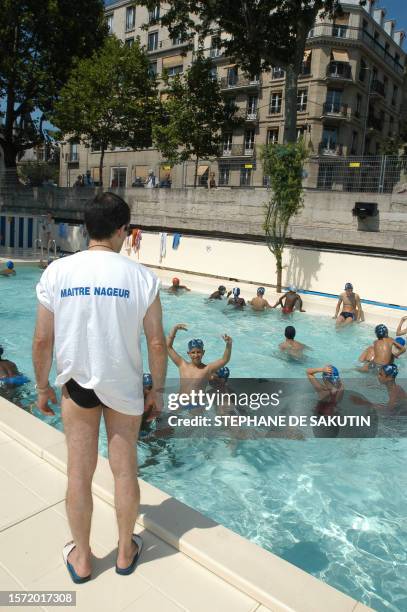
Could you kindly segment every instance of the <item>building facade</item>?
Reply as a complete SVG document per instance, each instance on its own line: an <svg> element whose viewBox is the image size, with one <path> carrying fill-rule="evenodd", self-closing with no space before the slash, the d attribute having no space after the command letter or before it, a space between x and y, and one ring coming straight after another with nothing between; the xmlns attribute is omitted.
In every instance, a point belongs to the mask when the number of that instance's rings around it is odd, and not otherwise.
<svg viewBox="0 0 407 612"><path fill-rule="evenodd" d="M297 117L298 137L302 137L310 155L331 159L352 155L379 155L384 139L398 134L405 84L405 54L402 48L404 33L395 29L395 21L386 19L385 9L375 8L373 0L368 0L364 7L359 6L359 0L342 1L343 14L333 21L318 20L310 31L298 84ZM261 146L268 142L283 142L285 72L277 66L270 72L253 77L246 75L223 54L217 37L205 40L205 54L213 60L213 76L218 78L225 98L238 107L238 113L244 121L242 126L224 135L218 158L200 162L198 172L200 184L207 184L209 176L214 176L217 186L262 186L265 182L260 161ZM187 43L171 39L167 29L159 25L160 11L165 11L165 3L152 12L129 0L120 0L105 7L109 30L130 45L138 37L148 53L152 70L159 76L164 68L174 75L184 72L192 64L194 52ZM105 158L105 185L123 187L144 181L150 171L154 172L158 182L170 174L173 186L180 187L193 185L194 164L185 163L173 167L153 148L141 151L116 150L107 150ZM78 175L90 170L94 180L98 180L99 154L81 145L65 143L61 149L60 186L72 186Z"/></svg>

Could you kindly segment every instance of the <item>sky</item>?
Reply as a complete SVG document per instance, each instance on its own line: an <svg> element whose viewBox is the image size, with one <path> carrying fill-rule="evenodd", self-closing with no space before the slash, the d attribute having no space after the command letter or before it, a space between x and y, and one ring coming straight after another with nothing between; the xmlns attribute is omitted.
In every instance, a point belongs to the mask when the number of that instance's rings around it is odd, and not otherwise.
<svg viewBox="0 0 407 612"><path fill-rule="evenodd" d="M407 33L407 4L406 0L382 0L381 2L377 2L376 5L378 7L382 7L386 9L386 18L396 20L396 29L406 30Z"/></svg>

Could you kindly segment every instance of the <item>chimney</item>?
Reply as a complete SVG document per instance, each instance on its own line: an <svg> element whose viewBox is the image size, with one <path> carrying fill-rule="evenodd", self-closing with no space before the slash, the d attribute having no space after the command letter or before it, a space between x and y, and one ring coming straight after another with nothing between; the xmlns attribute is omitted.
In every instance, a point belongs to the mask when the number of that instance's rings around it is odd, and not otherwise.
<svg viewBox="0 0 407 612"><path fill-rule="evenodd" d="M386 13L385 9L375 9L373 12L373 17L376 22L381 26L383 25L383 21Z"/></svg>
<svg viewBox="0 0 407 612"><path fill-rule="evenodd" d="M393 37L393 34L395 25L395 21L393 20L388 20L384 22L384 29L386 33Z"/></svg>
<svg viewBox="0 0 407 612"><path fill-rule="evenodd" d="M372 14L376 0L366 0L365 10L370 14Z"/></svg>
<svg viewBox="0 0 407 612"><path fill-rule="evenodd" d="M406 34L404 31L397 31L393 33L393 39L396 43L398 46L402 47Z"/></svg>

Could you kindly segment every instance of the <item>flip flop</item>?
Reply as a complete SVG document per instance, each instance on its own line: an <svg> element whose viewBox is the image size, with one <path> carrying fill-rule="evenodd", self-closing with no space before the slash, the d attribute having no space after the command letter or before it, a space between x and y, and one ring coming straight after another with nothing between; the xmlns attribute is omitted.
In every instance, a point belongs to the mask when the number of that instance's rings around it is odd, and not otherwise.
<svg viewBox="0 0 407 612"><path fill-rule="evenodd" d="M66 544L63 549L62 553L64 561L69 573L72 580L75 584L81 584L86 582L91 579L91 574L85 577L82 577L77 574L72 564L68 560L69 553L75 548L76 544L72 541Z"/></svg>
<svg viewBox="0 0 407 612"><path fill-rule="evenodd" d="M132 574L135 570L141 554L143 543L142 537L136 534L132 534L132 540L138 547L137 553L135 555L131 564L126 568L119 568L116 563L116 573L120 575L128 575Z"/></svg>

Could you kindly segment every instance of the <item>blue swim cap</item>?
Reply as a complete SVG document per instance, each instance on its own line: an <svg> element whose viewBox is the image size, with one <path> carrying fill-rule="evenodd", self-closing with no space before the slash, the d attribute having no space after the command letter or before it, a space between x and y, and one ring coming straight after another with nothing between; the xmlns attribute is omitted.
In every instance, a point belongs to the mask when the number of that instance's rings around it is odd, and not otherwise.
<svg viewBox="0 0 407 612"><path fill-rule="evenodd" d="M324 372L322 376L323 380L325 380L334 384L337 384L340 380L340 375L338 369L334 366L330 365L331 371L332 369L331 374Z"/></svg>
<svg viewBox="0 0 407 612"><path fill-rule="evenodd" d="M200 339L193 339L188 342L188 351L189 353L192 349L197 348L203 350L204 346L204 344L202 340Z"/></svg>
<svg viewBox="0 0 407 612"><path fill-rule="evenodd" d="M375 333L378 339L382 339L383 338L388 337L388 329L384 324L380 324L375 327Z"/></svg>
<svg viewBox="0 0 407 612"><path fill-rule="evenodd" d="M393 364L389 364L391 365L382 366L381 369L384 372L386 376L390 376L395 379L398 374L398 369L397 365Z"/></svg>
<svg viewBox="0 0 407 612"><path fill-rule="evenodd" d="M297 287L294 285L289 285L288 290L295 293L296 291L297 293Z"/></svg>
<svg viewBox="0 0 407 612"><path fill-rule="evenodd" d="M396 337L395 340L396 342L402 346L405 346L406 342L404 338L400 337Z"/></svg>
<svg viewBox="0 0 407 612"><path fill-rule="evenodd" d="M225 366L221 368L216 371L216 375L220 378L222 378L226 380L229 378L230 372L229 368Z"/></svg>
<svg viewBox="0 0 407 612"><path fill-rule="evenodd" d="M10 260L6 263L6 267L11 270L14 268L14 263Z"/></svg>
<svg viewBox="0 0 407 612"><path fill-rule="evenodd" d="M233 288L233 294L236 299L240 294L240 288L236 287L237 288Z"/></svg>
<svg viewBox="0 0 407 612"><path fill-rule="evenodd" d="M352 283L348 282L345 285L345 290L353 290L353 286Z"/></svg>
<svg viewBox="0 0 407 612"><path fill-rule="evenodd" d="M149 387L153 385L152 377L150 373L144 373L143 376L143 387Z"/></svg>
<svg viewBox="0 0 407 612"><path fill-rule="evenodd" d="M265 288L263 287L259 287L257 290L257 294L262 295L264 295L265 291Z"/></svg>

